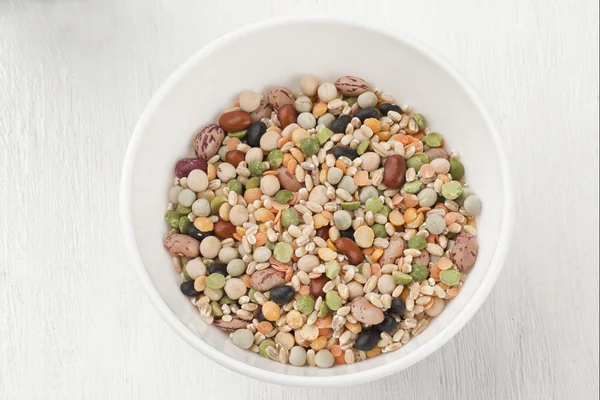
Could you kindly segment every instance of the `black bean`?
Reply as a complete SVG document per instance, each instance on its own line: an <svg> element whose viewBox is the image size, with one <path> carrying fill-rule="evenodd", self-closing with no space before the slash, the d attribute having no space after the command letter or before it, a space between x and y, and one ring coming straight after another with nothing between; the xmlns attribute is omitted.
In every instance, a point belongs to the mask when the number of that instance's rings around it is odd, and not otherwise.
<svg viewBox="0 0 600 400"><path fill-rule="evenodd" d="M346 115L343 115L339 117L332 123L331 128L331 130L336 133L345 133L347 125L351 122L351 117Z"/></svg>
<svg viewBox="0 0 600 400"><path fill-rule="evenodd" d="M190 236L199 241L201 241L208 236L212 236L213 232L212 231L208 232L203 232L201 231L192 224L191 223L187 229L187 235Z"/></svg>
<svg viewBox="0 0 600 400"><path fill-rule="evenodd" d="M379 111L375 108L366 108L364 109L359 109L354 115L354 117L359 118L363 123L365 119L370 118L378 118L379 116Z"/></svg>
<svg viewBox="0 0 600 400"><path fill-rule="evenodd" d="M293 299L295 294L295 290L291 286L287 285L280 286L274 287L270 290L270 299L278 305L282 305L287 303Z"/></svg>
<svg viewBox="0 0 600 400"><path fill-rule="evenodd" d="M261 308L259 308L256 313L255 316L256 319L260 322L266 321L266 319L263 313Z"/></svg>
<svg viewBox="0 0 600 400"><path fill-rule="evenodd" d="M209 274L217 273L226 276L228 275L227 270L227 264L223 263L219 263L215 262L208 266L208 270Z"/></svg>
<svg viewBox="0 0 600 400"><path fill-rule="evenodd" d="M383 116L387 116L388 112L390 111L394 111L399 113L402 114L402 111L399 105L387 103L383 103L379 105L379 110Z"/></svg>
<svg viewBox="0 0 600 400"><path fill-rule="evenodd" d="M402 316L404 313L406 309L406 307L405 303L402 299L398 298L394 298L393 297L392 302L390 309L391 312L398 315L398 316Z"/></svg>
<svg viewBox="0 0 600 400"><path fill-rule="evenodd" d="M196 291L194 288L194 280L189 280L182 283L181 282L180 288L181 292L186 296L190 297L194 297L200 295L200 292Z"/></svg>
<svg viewBox="0 0 600 400"><path fill-rule="evenodd" d="M248 145L252 147L260 147L260 140L266 131L267 127L265 123L261 121L256 121L249 126L247 133L247 137Z"/></svg>
<svg viewBox="0 0 600 400"><path fill-rule="evenodd" d="M349 229L338 231L340 232L340 236L343 237L350 239L353 241L355 240L354 237L354 229L350 228Z"/></svg>
<svg viewBox="0 0 600 400"><path fill-rule="evenodd" d="M376 327L379 331L384 332L390 333L394 331L395 330L397 326L397 322L395 318L391 315L389 314L385 314L384 319L380 324L376 325Z"/></svg>
<svg viewBox="0 0 600 400"><path fill-rule="evenodd" d="M378 342L380 338L380 332L376 329L372 328L368 328L359 333L354 345L358 350L363 351L369 351L376 347Z"/></svg>
<svg viewBox="0 0 600 400"><path fill-rule="evenodd" d="M344 156L350 158L348 159L353 160L359 157L357 151L349 147L343 146L335 146L333 149L333 155L337 158Z"/></svg>

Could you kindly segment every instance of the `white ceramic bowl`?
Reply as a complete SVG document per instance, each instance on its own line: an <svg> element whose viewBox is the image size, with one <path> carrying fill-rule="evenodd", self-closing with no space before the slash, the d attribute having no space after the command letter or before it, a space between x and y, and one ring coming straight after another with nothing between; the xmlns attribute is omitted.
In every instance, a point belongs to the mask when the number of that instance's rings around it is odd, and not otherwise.
<svg viewBox="0 0 600 400"><path fill-rule="evenodd" d="M481 305L491 290L501 270L508 246L513 222L513 203L509 169L498 131L486 108L473 90L446 61L405 35L393 34L351 23L332 19L296 18L271 21L242 28L221 38L198 52L173 74L152 99L136 127L125 159L121 187L122 228L142 285L164 319L192 346L209 358L232 370L260 380L293 386L343 386L375 380L403 369L421 360L446 342L463 327ZM283 365L235 347L227 335L202 322L197 311L179 291L181 279L171 266L170 257L161 245L167 228L163 218L167 202L167 192L173 181L173 167L178 159L189 155L195 133L203 126L217 120L220 111L230 106L242 89L265 91L274 86L286 86L296 91L299 87L299 75L314 72L320 79L332 82L342 75L360 76L374 86L393 94L400 104L407 103L426 116L429 127L442 133L451 149L458 149L466 169L468 181L483 201L483 212L478 220L480 252L477 261L460 293L422 334L397 351L354 364L325 369ZM360 51L367 50L379 58L362 56Z"/></svg>

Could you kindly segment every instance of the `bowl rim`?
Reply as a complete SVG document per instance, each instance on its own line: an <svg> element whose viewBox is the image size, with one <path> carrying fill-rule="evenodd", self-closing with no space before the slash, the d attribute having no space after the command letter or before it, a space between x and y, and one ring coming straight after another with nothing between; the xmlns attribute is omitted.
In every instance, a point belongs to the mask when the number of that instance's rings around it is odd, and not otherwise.
<svg viewBox="0 0 600 400"><path fill-rule="evenodd" d="M331 387L364 383L382 378L402 370L424 359L451 339L473 316L481 306L493 288L502 269L510 243L514 220L514 197L512 175L498 128L483 102L474 89L445 58L405 32L392 32L387 29L343 18L310 16L306 17L280 17L247 25L221 36L199 50L172 73L153 96L138 120L129 143L122 169L120 191L120 212L121 226L127 250L133 259L133 264L146 294L164 319L188 344L213 361L229 369L252 378L272 383L292 386ZM187 328L168 307L154 286L145 268L135 239L131 207L131 192L134 164L146 126L164 98L177 82L199 62L218 48L250 33L288 24L309 24L316 22L326 22L369 30L400 42L412 48L438 65L458 83L475 105L487 126L494 142L500 161L500 166L504 188L503 219L498 242L491 262L481 284L470 300L454 319L427 342L401 358L371 369L338 376L317 377L289 375L267 371L249 364L242 363L206 343Z"/></svg>

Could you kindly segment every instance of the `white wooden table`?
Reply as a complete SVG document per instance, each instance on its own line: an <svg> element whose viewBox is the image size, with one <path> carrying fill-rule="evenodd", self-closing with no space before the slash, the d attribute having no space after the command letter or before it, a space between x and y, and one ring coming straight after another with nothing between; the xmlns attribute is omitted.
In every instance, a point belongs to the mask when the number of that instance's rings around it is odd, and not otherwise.
<svg viewBox="0 0 600 400"><path fill-rule="evenodd" d="M356 399L593 399L598 393L598 0L388 1L79 0L0 0L0 399ZM371 384L334 390L292 389L264 384L227 371L192 350L160 319L137 283L118 233L118 186L121 166L131 132L144 106L168 74L203 45L242 25L276 16L326 14L373 21L412 33L451 60L479 90L500 124L517 178L518 219L506 268L493 293L471 322L441 350L408 370Z"/></svg>

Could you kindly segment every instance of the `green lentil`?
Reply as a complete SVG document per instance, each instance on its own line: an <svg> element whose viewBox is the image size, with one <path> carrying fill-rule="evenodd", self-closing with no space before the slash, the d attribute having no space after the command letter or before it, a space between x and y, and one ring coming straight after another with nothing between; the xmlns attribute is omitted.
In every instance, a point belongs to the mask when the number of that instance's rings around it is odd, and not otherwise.
<svg viewBox="0 0 600 400"><path fill-rule="evenodd" d="M325 274L329 279L333 280L339 274L340 270L340 265L337 260L333 260L326 263L326 269Z"/></svg>
<svg viewBox="0 0 600 400"><path fill-rule="evenodd" d="M436 132L430 132L425 136L424 140L427 145L431 147L439 147L443 144L443 139L442 135Z"/></svg>
<svg viewBox="0 0 600 400"><path fill-rule="evenodd" d="M417 194L423 187L422 181L416 180L411 182L406 182L403 187L403 189L406 193Z"/></svg>
<svg viewBox="0 0 600 400"><path fill-rule="evenodd" d="M268 156L268 161L271 167L271 168L275 169L279 167L281 165L282 161L283 155L282 151L278 149L271 150Z"/></svg>
<svg viewBox="0 0 600 400"><path fill-rule="evenodd" d="M266 170L267 169L265 165L262 161L251 161L248 166L248 168L251 174L255 176L262 176L262 175Z"/></svg>
<svg viewBox="0 0 600 400"><path fill-rule="evenodd" d="M426 238L422 236L416 235L415 235L408 240L408 247L413 249L422 250L426 248L427 244Z"/></svg>
<svg viewBox="0 0 600 400"><path fill-rule="evenodd" d="M165 219L172 228L178 228L179 224L179 222L180 214L173 210L168 210L165 215Z"/></svg>
<svg viewBox="0 0 600 400"><path fill-rule="evenodd" d="M329 129L325 127L322 128L322 129L317 132L316 137L320 145L324 145L333 135L333 132Z"/></svg>
<svg viewBox="0 0 600 400"><path fill-rule="evenodd" d="M243 186L240 181L236 179L231 179L233 180L228 181L227 186L229 189L237 193L237 194L241 194L243 190Z"/></svg>
<svg viewBox="0 0 600 400"><path fill-rule="evenodd" d="M449 269L440 272L440 280L444 283L450 286L452 286L457 285L460 281L460 272L454 269Z"/></svg>
<svg viewBox="0 0 600 400"><path fill-rule="evenodd" d="M258 303L254 295L255 295L256 291L257 293L256 289L252 288L251 287L248 293L248 296L250 299L252 303L258 304Z"/></svg>
<svg viewBox="0 0 600 400"><path fill-rule="evenodd" d="M426 121L423 115L419 113L414 113L412 116L421 130L425 129L426 125Z"/></svg>
<svg viewBox="0 0 600 400"><path fill-rule="evenodd" d="M282 242L278 242L275 246L273 253L274 258L278 261L282 263L288 263L291 261L293 254L293 250L292 246L288 243Z"/></svg>
<svg viewBox="0 0 600 400"><path fill-rule="evenodd" d="M267 347L275 347L275 342L269 339L266 339L259 344L259 353L262 357L269 358L268 354L266 352Z"/></svg>
<svg viewBox="0 0 600 400"><path fill-rule="evenodd" d="M225 285L225 277L221 274L217 273L213 273L206 278L206 286L210 288L210 289L217 290L223 288Z"/></svg>
<svg viewBox="0 0 600 400"><path fill-rule="evenodd" d="M192 223L187 216L181 216L178 222L178 230L179 228L180 232L185 233L187 232L187 230Z"/></svg>
<svg viewBox="0 0 600 400"><path fill-rule="evenodd" d="M394 271L392 275L395 284L405 286L411 283L413 279L411 275L404 273L400 271Z"/></svg>
<svg viewBox="0 0 600 400"><path fill-rule="evenodd" d="M411 158L407 160L407 168L414 168L417 172L423 164L428 164L430 160L429 159L427 155L425 153L419 152L420 153L415 153Z"/></svg>
<svg viewBox="0 0 600 400"><path fill-rule="evenodd" d="M320 307L318 311L317 317L321 318L326 316L329 312L329 308L328 308L326 303L324 302L322 302Z"/></svg>
<svg viewBox="0 0 600 400"><path fill-rule="evenodd" d="M301 295L296 301L296 308L302 313L306 315L309 315L314 311L315 301L314 297L310 295Z"/></svg>
<svg viewBox="0 0 600 400"><path fill-rule="evenodd" d="M342 300L340 296L337 291L332 290L326 293L325 302L328 308L335 311L339 309L342 305Z"/></svg>
<svg viewBox="0 0 600 400"><path fill-rule="evenodd" d="M370 211L374 213L376 213L383 207L383 203L382 200L377 197L371 197L373 198L368 199L365 204L365 211Z"/></svg>
<svg viewBox="0 0 600 400"><path fill-rule="evenodd" d="M342 209L351 211L360 208L361 204L361 202L359 201L351 201L349 202L342 202L341 205Z"/></svg>
<svg viewBox="0 0 600 400"><path fill-rule="evenodd" d="M256 177L251 177L246 184L246 189L256 188L260 187L260 178Z"/></svg>
<svg viewBox="0 0 600 400"><path fill-rule="evenodd" d="M386 205L384 205L377 213L382 215L386 217L386 218L388 217L390 212L391 212L390 208Z"/></svg>
<svg viewBox="0 0 600 400"><path fill-rule="evenodd" d="M463 165L460 161L456 160L452 160L451 162L450 160L450 174L454 180L458 180L462 179L465 173L465 170Z"/></svg>
<svg viewBox="0 0 600 400"><path fill-rule="evenodd" d="M357 97L344 97L344 101L351 107L353 105L357 102Z"/></svg>
<svg viewBox="0 0 600 400"><path fill-rule="evenodd" d="M240 130L242 131L231 132L227 134L230 136L236 138L241 139L245 137L247 133L247 130Z"/></svg>
<svg viewBox="0 0 600 400"><path fill-rule="evenodd" d="M281 216L281 220L282 224L285 229L289 228L289 226L294 225L298 226L299 222L299 218L298 214L296 210L292 208L288 208L283 210Z"/></svg>
<svg viewBox="0 0 600 400"><path fill-rule="evenodd" d="M360 143L356 150L357 150L358 155L361 155L365 153L369 147L370 141L366 140L361 142Z"/></svg>
<svg viewBox="0 0 600 400"><path fill-rule="evenodd" d="M265 243L265 247L267 247L272 253L275 247L275 243L270 241L268 241Z"/></svg>
<svg viewBox="0 0 600 400"><path fill-rule="evenodd" d="M307 138L302 141L300 146L303 153L310 156L315 155L319 152L320 148L320 146L319 142L315 139L311 138Z"/></svg>
<svg viewBox="0 0 600 400"><path fill-rule="evenodd" d="M219 304L224 305L222 304L227 304L229 305L237 303L235 302L237 301L233 300L226 295L224 294L219 301Z"/></svg>
<svg viewBox="0 0 600 400"><path fill-rule="evenodd" d="M226 201L227 203L227 198L223 196L217 196L210 202L211 212L213 214L218 214L219 209Z"/></svg>
<svg viewBox="0 0 600 400"><path fill-rule="evenodd" d="M462 193L462 186L459 182L455 181L451 181L444 184L441 191L442 195L445 199L452 200L457 199Z"/></svg>
<svg viewBox="0 0 600 400"><path fill-rule="evenodd" d="M294 196L294 195L291 191L283 189L276 193L275 197L275 201L281 204L285 204L289 202Z"/></svg>
<svg viewBox="0 0 600 400"><path fill-rule="evenodd" d="M191 207L189 207L183 206L180 202L177 206L175 211L179 213L179 214L186 215L193 211Z"/></svg>
<svg viewBox="0 0 600 400"><path fill-rule="evenodd" d="M223 313L221 308L219 302L213 301L211 303L211 311L212 315L216 317L220 317L223 316Z"/></svg>
<svg viewBox="0 0 600 400"><path fill-rule="evenodd" d="M376 238L387 238L388 236L384 225L380 224L375 224L371 226Z"/></svg>
<svg viewBox="0 0 600 400"><path fill-rule="evenodd" d="M426 266L422 264L414 264L412 267L412 271L410 274L414 280L419 282L425 280L428 276L429 272Z"/></svg>

